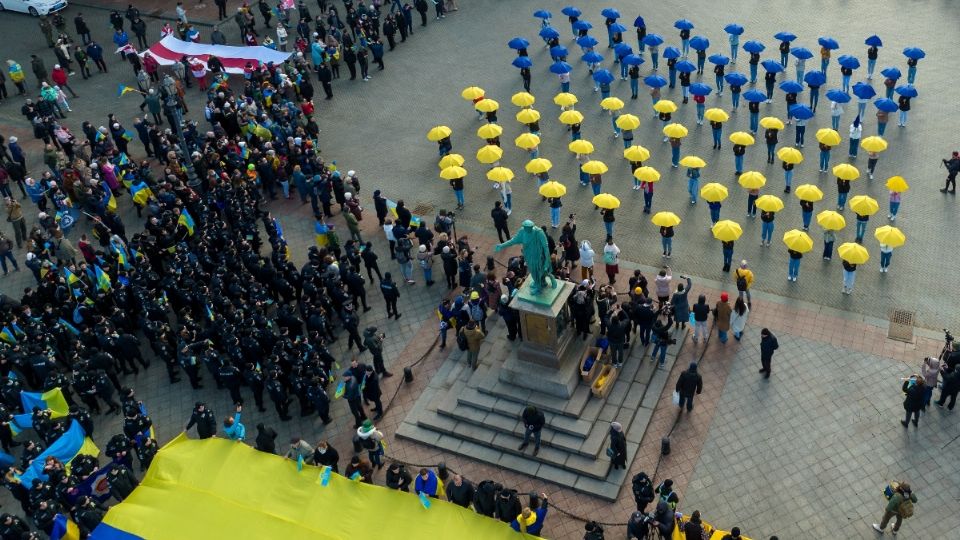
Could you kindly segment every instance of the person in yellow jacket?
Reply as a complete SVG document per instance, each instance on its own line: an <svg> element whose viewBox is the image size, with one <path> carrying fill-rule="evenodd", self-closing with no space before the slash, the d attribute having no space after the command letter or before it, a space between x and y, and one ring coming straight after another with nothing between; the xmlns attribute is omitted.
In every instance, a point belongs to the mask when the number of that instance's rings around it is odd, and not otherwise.
<svg viewBox="0 0 960 540"><path fill-rule="evenodd" d="M25 83L24 85L25 75L21 65L13 60L7 60L9 78L16 86L18 90L18 95L25 95Z"/></svg>
<svg viewBox="0 0 960 540"><path fill-rule="evenodd" d="M748 267L747 260L742 260L739 267L735 271L734 275L735 281L739 294L739 298L744 299L747 303L748 307L752 308L750 289L754 281L754 274Z"/></svg>

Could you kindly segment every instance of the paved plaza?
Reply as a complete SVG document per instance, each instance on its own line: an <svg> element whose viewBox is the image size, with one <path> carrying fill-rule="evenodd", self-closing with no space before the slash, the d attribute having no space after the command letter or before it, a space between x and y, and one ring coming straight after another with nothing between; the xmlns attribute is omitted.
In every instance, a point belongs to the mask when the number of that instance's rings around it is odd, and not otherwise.
<svg viewBox="0 0 960 540"><path fill-rule="evenodd" d="M866 180L866 153L852 162L864 172L850 194L868 194L881 202L865 241L872 259L859 270L854 295L841 295L841 261L822 262L820 228L811 226L815 249L804 258L797 284L786 281L787 252L778 238L801 223L798 199L782 192L782 168L766 164L761 134L747 153L746 167L767 175L765 191L783 198L786 208L777 215L773 247L760 247L760 225L745 217L746 194L736 183L729 133L747 128L745 104L724 126L723 150L711 150L709 126L696 126L692 101L673 116L691 130L682 149L709 162L700 183L718 181L731 189L721 215L744 225L734 258L747 258L757 276L752 313L744 341L695 346L688 341L677 359L636 454L628 456L628 478L641 470L676 480L684 513L699 509L707 520L725 528L738 524L751 538L872 538L883 508L882 487L892 479L910 480L919 498L916 516L904 524L903 537L951 537L960 526L959 413L932 408L916 429L903 430L900 379L919 370L920 359L941 350L940 327L960 329L960 313L954 309L956 198L939 193L945 173L939 161L957 148L952 117L960 92L954 82L954 41L960 13L946 2L858 2L746 1L642 5L648 30L664 35L667 45L680 45L673 21L681 17L692 20L715 52L729 53L723 25L737 21L747 29L741 40L758 39L768 45L764 58L776 56L775 32L788 29L799 36L797 43L816 51L816 37L829 34L865 64L865 37L875 33L884 38L877 69L894 64L906 72L902 48L916 44L928 52L920 63L908 128L889 125L875 181ZM526 216L547 224L549 212L536 193L536 183L521 171L528 155L511 143L522 131L509 97L523 88L506 42L517 34L530 40L536 108L543 114L541 155L554 161L552 177L569 187L562 212L578 214L578 237L601 246L604 231L587 189L578 185L575 160L552 98L559 88L531 11L542 7L552 11L574 66L572 89L586 118L582 132L611 171L604 175L604 190L620 197L615 237L629 268L641 267L648 276L662 263L657 229L641 211L641 194L631 190L632 176L573 41L559 1L459 0L460 10L421 29L385 57L386 71L371 70L371 82L335 80L333 101L317 100L323 154L344 169L358 170L367 211L363 229L383 258L387 246L373 216L372 190L435 210L454 207L453 192L437 175L436 146L424 138L428 128L441 123L452 127L454 151L467 157L467 207L457 214L457 228L481 254L492 252L490 209L498 198L473 155L483 143L474 133L481 124L459 91L476 84L499 102L505 165L515 170L513 228ZM400 320L387 319L378 290L367 287L372 309L361 321L385 331L387 367L396 374L415 361L413 382L404 386L399 376L383 381L384 403L397 393L379 427L387 436L390 456L414 465L446 464L476 482L489 478L523 491L547 491L558 510L612 524L623 523L634 506L628 484L613 504L556 485L393 437L448 355L436 349L434 308L445 291L425 288L418 270L418 285L401 289ZM694 278L694 292L715 302L721 290L735 290L733 280L721 271L720 245L711 237L706 203L688 204L684 171L669 168L669 153L643 87L638 100L630 100L629 83L617 80L612 89L642 121L634 142L651 150L650 164L662 173L652 208L680 215L671 267ZM81 10L108 55L109 74L70 80L78 95L65 122L77 135L84 119L100 126L113 111L129 126L141 100L134 94L115 98L118 81L135 87L132 70L111 53L106 9L73 5L64 14L69 22ZM232 408L225 390L190 390L185 381L171 387L161 366L124 380L149 407L161 443L180 433L196 400L206 400L221 418ZM250 434L261 421L277 429L279 448L294 434L314 443L328 438L346 461L350 453L353 420L344 404L334 403L329 426L312 416L281 423L273 410L243 413ZM897 174L910 182L896 224L909 238L894 254L890 274L880 274L873 228L886 223L887 177ZM22 63L30 86L29 54L40 54L51 69L55 60L30 16L2 13L3 55ZM817 183L826 195L815 211L832 208L837 193L833 176L817 173L816 129L829 125L828 104L822 96L816 117L809 123L803 161L792 184ZM282 220L293 258L300 265L314 239L310 206L280 199L268 207ZM692 414L678 421L669 397L681 369L700 355L704 389ZM41 151L19 109L22 101L13 97L0 104L0 133L25 142L31 174L42 171ZM885 339L891 309L915 310L919 328L913 344ZM637 2L580 2L597 38L605 40L600 8L617 7L628 27L637 13ZM759 377L759 329L767 325L781 339L770 381ZM582 539L583 522L556 510L547 517L545 538ZM34 280L23 270L0 280L0 291L15 297ZM845 111L831 165L845 160L847 129L856 112L853 103ZM120 418L100 417L95 438L101 449L120 428ZM785 117L783 93L777 89L773 105L761 105L761 114ZM203 126L201 94L189 89L190 116ZM155 0L140 6L144 13L171 15L172 3ZM126 197L119 202L128 231L141 229ZM211 21L216 13L213 4L190 11L192 20ZM672 431L673 453L659 460L660 437ZM728 93L707 97L707 106L731 107ZM853 213L847 209L848 228L838 235L838 243L853 240ZM231 44L238 44L237 25L226 20L223 29ZM839 69L833 61L824 90L839 85ZM876 134L872 104L865 119L864 136ZM150 37L158 37L162 20L146 17ZM781 146L793 143L793 125L780 133ZM332 348L344 360L349 356L342 338ZM622 538L623 527L610 526L607 538ZM16 504L3 490L0 503L9 508ZM679 103L679 87L663 94ZM133 141L134 158L143 157L141 144ZM122 10L128 2L98 2ZM209 41L210 27L200 26L203 41ZM736 70L747 71L743 51ZM714 76L708 70L702 80L712 86ZM648 55L640 76L651 73ZM610 65L613 53L598 45Z"/></svg>

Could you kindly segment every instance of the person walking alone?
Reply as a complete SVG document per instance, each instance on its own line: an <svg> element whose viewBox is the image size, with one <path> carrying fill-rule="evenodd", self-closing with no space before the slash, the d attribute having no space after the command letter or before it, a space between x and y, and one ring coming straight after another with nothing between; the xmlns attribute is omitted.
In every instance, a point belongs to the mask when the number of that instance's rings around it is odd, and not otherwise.
<svg viewBox="0 0 960 540"><path fill-rule="evenodd" d="M769 378L771 371L771 363L774 352L779 348L779 344L775 335L767 328L763 328L761 331L761 341L760 345L761 353L761 362L762 366L759 372L765 375L765 378Z"/></svg>
<svg viewBox="0 0 960 540"><path fill-rule="evenodd" d="M917 497L912 493L910 485L905 482L896 484L885 508L885 511L879 524L873 523L873 528L878 532L883 533L891 518L894 518L894 523L892 528L892 532L895 536L900 528L903 519L912 517L914 509L913 506L917 501Z"/></svg>
<svg viewBox="0 0 960 540"><path fill-rule="evenodd" d="M688 412L692 412L694 395L701 393L703 384L701 375L697 371L697 362L691 362L687 370L681 373L676 384L675 391L679 393L679 405L681 414L685 403Z"/></svg>

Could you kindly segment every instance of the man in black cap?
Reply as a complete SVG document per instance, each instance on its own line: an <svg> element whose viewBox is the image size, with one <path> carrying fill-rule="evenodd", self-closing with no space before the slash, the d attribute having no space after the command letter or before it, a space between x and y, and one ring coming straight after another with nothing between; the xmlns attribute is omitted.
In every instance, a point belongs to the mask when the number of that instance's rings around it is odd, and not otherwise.
<svg viewBox="0 0 960 540"><path fill-rule="evenodd" d="M197 432L200 439L205 439L215 436L217 427L216 418L212 410L206 408L205 402L197 402L193 411L190 419L184 430L188 430L195 425L197 426Z"/></svg>

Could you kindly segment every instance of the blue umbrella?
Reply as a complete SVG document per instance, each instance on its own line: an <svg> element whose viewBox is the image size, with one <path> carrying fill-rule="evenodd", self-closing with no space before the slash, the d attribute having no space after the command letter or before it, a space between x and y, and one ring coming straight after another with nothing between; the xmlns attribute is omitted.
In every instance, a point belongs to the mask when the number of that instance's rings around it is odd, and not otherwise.
<svg viewBox="0 0 960 540"><path fill-rule="evenodd" d="M526 56L519 56L512 61L512 65L518 68L528 68L532 67L532 61Z"/></svg>
<svg viewBox="0 0 960 540"><path fill-rule="evenodd" d="M860 63L858 59L850 55L841 55L837 61L841 66L852 70L860 68Z"/></svg>
<svg viewBox="0 0 960 540"><path fill-rule="evenodd" d="M691 73L697 71L696 65L686 60L681 60L675 65L675 69L679 72L687 73Z"/></svg>
<svg viewBox="0 0 960 540"><path fill-rule="evenodd" d="M793 80L788 80L780 83L779 88L783 91L787 93L799 93L803 91L803 85Z"/></svg>
<svg viewBox="0 0 960 540"><path fill-rule="evenodd" d="M926 56L925 52L921 49L917 47L908 47L903 50L903 54L908 58L918 60L923 58Z"/></svg>
<svg viewBox="0 0 960 540"><path fill-rule="evenodd" d="M664 40L660 35L653 33L646 35L643 39L643 43L648 46L658 46L662 44Z"/></svg>
<svg viewBox="0 0 960 540"><path fill-rule="evenodd" d="M743 44L743 49L750 53L756 53L758 54L765 50L765 45L758 41L754 40L749 40Z"/></svg>
<svg viewBox="0 0 960 540"><path fill-rule="evenodd" d="M830 37L820 37L817 42L823 47L832 50L839 49L839 44L834 38Z"/></svg>
<svg viewBox="0 0 960 540"><path fill-rule="evenodd" d="M555 28L547 26L541 29L539 33L540 37L547 40L552 39L559 38L559 32Z"/></svg>
<svg viewBox="0 0 960 540"><path fill-rule="evenodd" d="M592 24L586 20L579 20L573 24L573 28L578 31L588 30L592 28Z"/></svg>
<svg viewBox="0 0 960 540"><path fill-rule="evenodd" d="M808 49L804 47L796 47L791 50L790 54L799 59L804 60L809 59L813 57L813 53Z"/></svg>
<svg viewBox="0 0 960 540"><path fill-rule="evenodd" d="M832 89L826 92L825 97L831 101L842 104L850 102L852 98L848 93L844 92L840 89Z"/></svg>
<svg viewBox="0 0 960 540"><path fill-rule="evenodd" d="M646 27L645 22L642 16L638 16L635 20L633 24L634 27L639 28L644 28Z"/></svg>
<svg viewBox="0 0 960 540"><path fill-rule="evenodd" d="M667 85L667 82L662 76L653 74L655 75L650 75L644 78L644 84L652 88L659 88Z"/></svg>
<svg viewBox="0 0 960 540"><path fill-rule="evenodd" d="M895 92L900 95L906 97L912 98L917 97L918 93L916 89L913 85L907 84L909 85L902 85L895 88Z"/></svg>
<svg viewBox="0 0 960 540"><path fill-rule="evenodd" d="M526 48L529 46L529 42L525 39L521 37L515 37L508 42L508 46L512 49L516 49L517 50Z"/></svg>
<svg viewBox="0 0 960 540"><path fill-rule="evenodd" d="M704 50L708 48L710 44L709 40L702 36L695 36L690 39L690 47L696 50Z"/></svg>
<svg viewBox="0 0 960 540"><path fill-rule="evenodd" d="M753 89L743 93L742 97L750 102L764 102L767 98L766 94L757 90Z"/></svg>
<svg viewBox="0 0 960 540"><path fill-rule="evenodd" d="M539 9L534 12L533 15L536 18L544 19L548 19L552 18L552 14L548 11L547 10Z"/></svg>
<svg viewBox="0 0 960 540"><path fill-rule="evenodd" d="M748 78L744 74L736 72L726 74L724 78L728 84L736 86L742 86L747 84Z"/></svg>
<svg viewBox="0 0 960 540"><path fill-rule="evenodd" d="M621 16L620 12L614 8L606 8L601 11L601 15L609 19L619 19Z"/></svg>
<svg viewBox="0 0 960 540"><path fill-rule="evenodd" d="M814 113L807 105L801 104L797 105L794 105L789 108L789 111L792 116L800 120L808 120L814 116Z"/></svg>
<svg viewBox="0 0 960 540"><path fill-rule="evenodd" d="M702 83L697 82L689 85L689 90L690 94L697 96L706 96L710 94L713 88Z"/></svg>
<svg viewBox="0 0 960 540"><path fill-rule="evenodd" d="M690 21L686 19L680 19L674 22L674 27L681 30L690 30L694 28L694 24Z"/></svg>
<svg viewBox="0 0 960 540"><path fill-rule="evenodd" d="M594 36L587 35L577 39L577 44L582 47L586 48L590 48L595 46L598 44L598 40Z"/></svg>
<svg viewBox="0 0 960 540"><path fill-rule="evenodd" d="M604 61L604 57L600 54L594 51L591 51L581 56L581 58L584 62L594 64L600 63Z"/></svg>
<svg viewBox="0 0 960 540"><path fill-rule="evenodd" d="M556 74L563 74L571 72L572 70L571 66L565 62L557 61L559 62L555 62L550 66L549 71Z"/></svg>
<svg viewBox="0 0 960 540"><path fill-rule="evenodd" d="M561 45L556 45L558 46L551 47L550 52L551 56L554 57L560 58L568 56L569 52L567 48Z"/></svg>
<svg viewBox="0 0 960 540"><path fill-rule="evenodd" d="M581 10L573 6L566 6L560 11L565 15L571 17L578 17L582 14Z"/></svg>
<svg viewBox="0 0 960 540"><path fill-rule="evenodd" d="M853 85L852 90L853 94L862 99L869 99L875 96L876 92L872 86L867 83L863 82L858 82Z"/></svg>
<svg viewBox="0 0 960 540"><path fill-rule="evenodd" d="M798 37L794 34L786 31L776 33L773 37L778 40L781 41L791 42L793 41Z"/></svg>
<svg viewBox="0 0 960 540"><path fill-rule="evenodd" d="M817 70L808 72L804 76L804 81L808 86L813 87L817 87L821 86L826 83L826 76L821 72Z"/></svg>
<svg viewBox="0 0 960 540"><path fill-rule="evenodd" d="M765 70L769 72L778 73L784 71L783 66L778 62L772 59L768 59L761 62L761 64Z"/></svg>
<svg viewBox="0 0 960 540"><path fill-rule="evenodd" d="M899 79L902 75L901 71L895 67L887 67L880 72L884 77L895 80Z"/></svg>
<svg viewBox="0 0 960 540"><path fill-rule="evenodd" d="M593 73L593 78L597 83L604 84L604 83L608 84L614 81L615 77L613 75L609 70L605 69L599 69Z"/></svg>
<svg viewBox="0 0 960 540"><path fill-rule="evenodd" d="M737 35L742 35L744 31L744 27L736 23L732 23L725 26L724 29L728 34Z"/></svg>
<svg viewBox="0 0 960 540"><path fill-rule="evenodd" d="M622 42L617 44L614 48L614 52L618 57L627 55L633 53L632 47L628 44Z"/></svg>
<svg viewBox="0 0 960 540"><path fill-rule="evenodd" d="M882 41L880 37L876 35L871 35L870 37L866 38L864 43L869 46L882 47L883 45Z"/></svg>
<svg viewBox="0 0 960 540"><path fill-rule="evenodd" d="M615 22L609 26L609 31L615 33L622 33L626 31L627 29L625 26L619 23Z"/></svg>
<svg viewBox="0 0 960 540"><path fill-rule="evenodd" d="M627 54L622 60L622 62L628 65L633 66L638 66L644 63L644 59L636 54Z"/></svg>
<svg viewBox="0 0 960 540"><path fill-rule="evenodd" d="M730 60L728 57L722 54L715 54L708 57L708 61L716 65L725 65L729 64Z"/></svg>
<svg viewBox="0 0 960 540"><path fill-rule="evenodd" d="M888 113L897 111L899 108L898 104L894 101L890 99L886 98L881 98L874 101L874 105L880 110Z"/></svg>
<svg viewBox="0 0 960 540"><path fill-rule="evenodd" d="M679 58L683 55L679 48L671 46L667 46L662 52L663 59L674 59Z"/></svg>

